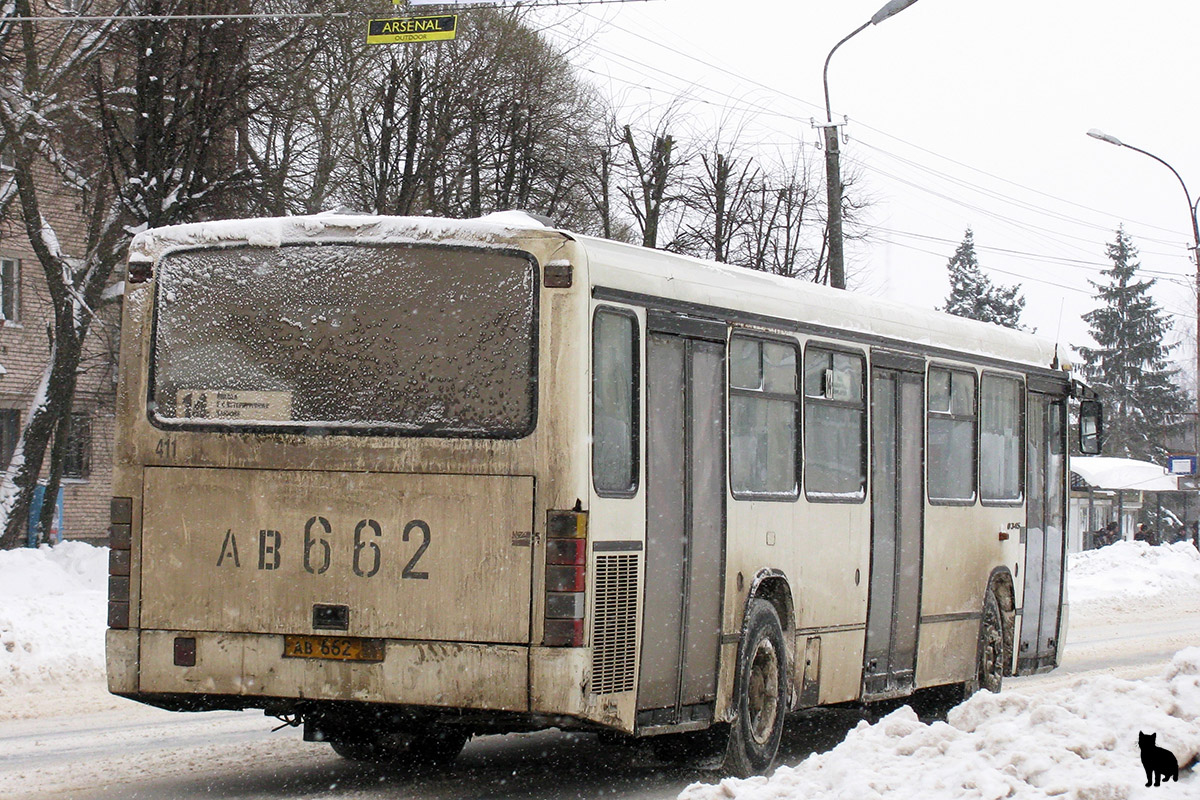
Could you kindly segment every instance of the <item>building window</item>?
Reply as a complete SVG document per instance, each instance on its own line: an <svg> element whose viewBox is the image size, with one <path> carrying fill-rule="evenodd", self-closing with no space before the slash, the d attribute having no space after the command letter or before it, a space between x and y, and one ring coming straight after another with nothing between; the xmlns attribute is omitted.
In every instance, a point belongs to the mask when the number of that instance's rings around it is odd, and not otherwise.
<svg viewBox="0 0 1200 800"><path fill-rule="evenodd" d="M980 388L980 494L983 501L1018 502L1022 496L1021 462L1022 444L1022 383L1017 379L984 374Z"/></svg>
<svg viewBox="0 0 1200 800"><path fill-rule="evenodd" d="M0 311L4 320L16 322L19 318L19 284L20 262L15 259L0 259Z"/></svg>
<svg viewBox="0 0 1200 800"><path fill-rule="evenodd" d="M741 498L792 499L798 495L796 434L798 413L797 350L794 344L736 335L730 340L729 377L731 486L734 496Z"/></svg>
<svg viewBox="0 0 1200 800"><path fill-rule="evenodd" d="M72 413L67 441L63 467L63 474L64 478L85 479L90 475L90 464L92 440L91 419L86 413Z"/></svg>
<svg viewBox="0 0 1200 800"><path fill-rule="evenodd" d="M21 432L20 421L20 411L13 409L0 409L0 467L7 468L13 456Z"/></svg>
<svg viewBox="0 0 1200 800"><path fill-rule="evenodd" d="M804 371L805 489L808 500L841 502L865 499L866 475L866 437L865 360L861 354L841 352L811 346L806 350Z"/></svg>
<svg viewBox="0 0 1200 800"><path fill-rule="evenodd" d="M639 380L637 320L632 313L613 310L596 312L593 327L593 416L592 464L594 485L598 494L612 496L630 496L636 493L638 474L638 384Z"/></svg>
<svg viewBox="0 0 1200 800"><path fill-rule="evenodd" d="M975 373L966 371L933 368L929 370L928 393L928 492L932 503L969 503L975 500L976 431Z"/></svg>

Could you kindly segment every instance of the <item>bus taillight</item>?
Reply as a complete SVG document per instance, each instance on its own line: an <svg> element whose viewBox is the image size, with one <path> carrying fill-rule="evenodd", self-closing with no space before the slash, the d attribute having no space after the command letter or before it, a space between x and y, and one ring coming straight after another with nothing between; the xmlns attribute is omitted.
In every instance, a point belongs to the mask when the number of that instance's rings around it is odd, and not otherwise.
<svg viewBox="0 0 1200 800"><path fill-rule="evenodd" d="M547 524L545 629L544 644L548 646L581 647L584 642L587 536L587 512L551 510L548 514Z"/></svg>
<svg viewBox="0 0 1200 800"><path fill-rule="evenodd" d="M110 531L108 612L108 624L111 629L128 629L130 614L129 606L130 588L132 498L114 497L111 502L110 511L111 526Z"/></svg>

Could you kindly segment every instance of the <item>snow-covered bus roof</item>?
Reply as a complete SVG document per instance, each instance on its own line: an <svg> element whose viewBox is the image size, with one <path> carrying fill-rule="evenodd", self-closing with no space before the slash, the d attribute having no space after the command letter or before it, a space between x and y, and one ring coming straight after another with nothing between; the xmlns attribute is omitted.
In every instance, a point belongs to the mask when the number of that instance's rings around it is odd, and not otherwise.
<svg viewBox="0 0 1200 800"><path fill-rule="evenodd" d="M542 238L576 240L587 253L592 286L624 291L633 296L669 298L701 308L726 309L767 319L797 322L806 330L848 331L859 340L910 345L991 358L1051 370L1068 369L1059 363L1068 351L1041 337L889 300L776 275L554 229L522 211L508 211L469 220L334 213L305 216L201 222L153 229L137 234L130 248L130 263L153 263L175 249L247 245L272 247L309 242L381 244L388 243L433 243L468 246L513 247L516 241Z"/></svg>
<svg viewBox="0 0 1200 800"><path fill-rule="evenodd" d="M371 244L413 242L434 242L446 244L511 246L512 239L539 235L556 238L570 235L549 228L525 212L507 211L469 220L423 217L380 216L331 212L302 216L223 220L175 225L146 230L138 234L130 245L130 263L152 263L173 250L201 247L246 245L268 247L307 242L331 242Z"/></svg>
<svg viewBox="0 0 1200 800"><path fill-rule="evenodd" d="M672 297L717 309L726 308L777 319L796 321L801 330L857 333L856 339L882 344L911 345L999 359L1055 371L1070 369L1062 364L1066 348L1056 348L1054 342L1035 335L886 299L749 269L656 251L622 243L582 236L577 238L588 252L593 285L617 286L647 296Z"/></svg>

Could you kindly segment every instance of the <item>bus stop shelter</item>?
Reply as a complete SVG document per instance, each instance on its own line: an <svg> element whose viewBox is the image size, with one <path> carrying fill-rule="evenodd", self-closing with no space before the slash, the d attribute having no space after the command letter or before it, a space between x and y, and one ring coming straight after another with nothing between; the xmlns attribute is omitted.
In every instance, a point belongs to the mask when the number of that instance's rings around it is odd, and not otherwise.
<svg viewBox="0 0 1200 800"><path fill-rule="evenodd" d="M1076 457L1071 459L1071 487L1069 503L1068 545L1070 553L1094 547L1094 535L1104 530L1112 522L1116 522L1121 539L1133 539L1139 516L1149 511L1150 529L1157 541L1164 541L1167 535L1173 533L1173 527L1186 525L1183 513L1193 491L1180 488L1179 478L1157 464L1133 459L1097 456L1093 457Z"/></svg>

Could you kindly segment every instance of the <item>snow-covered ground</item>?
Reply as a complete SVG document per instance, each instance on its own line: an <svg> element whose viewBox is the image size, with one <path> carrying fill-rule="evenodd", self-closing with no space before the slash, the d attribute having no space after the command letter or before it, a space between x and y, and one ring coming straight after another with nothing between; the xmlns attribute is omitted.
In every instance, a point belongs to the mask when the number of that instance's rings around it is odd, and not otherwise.
<svg viewBox="0 0 1200 800"><path fill-rule="evenodd" d="M65 542L53 547L0 551L0 697L16 690L50 689L98 679L104 672L104 631L106 623L106 606L108 549L77 542Z"/></svg>
<svg viewBox="0 0 1200 800"><path fill-rule="evenodd" d="M1200 774L1164 788L1146 788L1137 748L1137 731L1156 732L1159 742L1185 761L1200 750L1200 649L1200 586L1200 553L1187 543L1153 548L1143 543L1120 543L1071 558L1069 585L1072 608L1067 664L1048 676L1008 680L1001 695L980 694L951 712L948 721L925 725L905 707L873 725L859 723L838 746L778 769L771 777L692 784L680 796L683 800L827 798L1069 798L1073 800L1122 800L1143 797L1200 798ZM9 755L0 757L0 796L121 797L152 777L212 770L186 793L174 782L156 796L204 796L211 784L266 764L262 796L281 797L271 777L280 768L309 788L294 796L315 796L328 774L367 780L318 746L299 742L296 732L267 735L271 722L253 714L172 715L109 696L103 691L103 642L107 549L67 542L54 548L0 552L0 739ZM672 797L685 784L668 774L661 782L619 796ZM585 778L572 790L550 774L544 796L591 796ZM501 745L494 736L469 745L464 768ZM430 796L450 796L475 783L429 783ZM98 725L122 741L112 757L98 755L112 749ZM72 751L97 761L90 772L71 760ZM397 788L381 777L381 797ZM230 789L226 797L261 796ZM568 746L551 735L549 748Z"/></svg>

